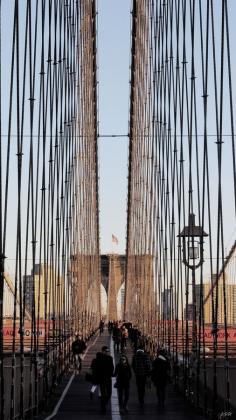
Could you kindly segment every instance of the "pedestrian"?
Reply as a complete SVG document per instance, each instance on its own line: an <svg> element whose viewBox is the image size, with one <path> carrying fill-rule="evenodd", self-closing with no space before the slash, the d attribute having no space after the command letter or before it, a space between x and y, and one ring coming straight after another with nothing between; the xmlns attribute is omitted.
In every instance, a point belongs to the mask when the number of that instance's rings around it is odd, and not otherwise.
<svg viewBox="0 0 236 420"><path fill-rule="evenodd" d="M114 370L113 359L109 354L109 350L107 346L103 346L102 348L102 352L98 354L98 368L97 370L98 382L100 386L101 396L101 410L102 414L106 414L106 407L111 397L112 391L112 378Z"/></svg>
<svg viewBox="0 0 236 420"><path fill-rule="evenodd" d="M134 326L135 327L131 327L130 330L129 334L131 341L132 342L134 351L136 352L136 351L138 347L141 334L141 333L138 329L138 328Z"/></svg>
<svg viewBox="0 0 236 420"><path fill-rule="evenodd" d="M100 388L99 383L99 360L100 354L99 352L96 354L96 358L93 359L91 363L91 367L90 367L92 375L92 386L90 392L90 398L92 399L97 388L99 388L98 391L98 396L101 396Z"/></svg>
<svg viewBox="0 0 236 420"><path fill-rule="evenodd" d="M113 321L110 320L108 324L108 330L110 334L112 333L114 324Z"/></svg>
<svg viewBox="0 0 236 420"><path fill-rule="evenodd" d="M74 360L74 364L75 374L77 374L81 371L82 367L82 361L81 357L86 349L87 347L85 343L85 342L80 335L76 334L75 337L75 339L72 344L72 351Z"/></svg>
<svg viewBox="0 0 236 420"><path fill-rule="evenodd" d="M165 404L166 388L167 381L170 369L170 366L169 361L165 354L164 350L160 349L157 354L157 356L153 363L151 377L154 384L156 388L158 403L160 409L164 409Z"/></svg>
<svg viewBox="0 0 236 420"><path fill-rule="evenodd" d="M103 333L104 329L104 321L102 320L101 319L99 325L100 335Z"/></svg>
<svg viewBox="0 0 236 420"><path fill-rule="evenodd" d="M124 325L121 329L121 352L125 351L123 350L126 349L128 336L128 331L126 327Z"/></svg>
<svg viewBox="0 0 236 420"><path fill-rule="evenodd" d="M132 363L132 367L136 377L136 382L140 407L143 408L144 404L145 390L147 379L150 376L151 372L151 363L149 355L145 352L143 346L140 345L137 350L134 356L133 357Z"/></svg>
<svg viewBox="0 0 236 420"><path fill-rule="evenodd" d="M116 366L114 375L116 378L116 384L118 392L118 394L120 409L121 414L126 413L128 413L127 402L128 404L129 396L130 380L132 376L131 368L129 364L128 359L126 355L122 354L120 357L120 361L119 362Z"/></svg>
<svg viewBox="0 0 236 420"><path fill-rule="evenodd" d="M121 330L118 324L119 323L116 323L114 328L113 329L113 337L115 349L118 353L120 352L121 336Z"/></svg>

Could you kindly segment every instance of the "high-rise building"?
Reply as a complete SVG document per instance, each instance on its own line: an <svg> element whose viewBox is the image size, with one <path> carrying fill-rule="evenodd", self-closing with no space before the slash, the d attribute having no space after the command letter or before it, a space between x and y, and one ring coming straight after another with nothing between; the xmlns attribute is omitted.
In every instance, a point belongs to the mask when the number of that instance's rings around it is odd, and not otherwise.
<svg viewBox="0 0 236 420"><path fill-rule="evenodd" d="M210 296L211 290L211 285L212 284L208 283L201 284L203 285L198 284L195 286L196 300L196 318L197 322L199 319L199 315L203 316L204 314L204 320L205 324L209 324L212 323L212 306L211 297L209 297L210 298L206 300L206 299L208 295Z"/></svg>
<svg viewBox="0 0 236 420"><path fill-rule="evenodd" d="M33 276L31 275L27 275L25 276L24 277L25 296L25 305L28 309L32 308L33 302Z"/></svg>
<svg viewBox="0 0 236 420"><path fill-rule="evenodd" d="M174 306L173 295L173 289L169 288L170 289L165 289L162 293L162 316L163 320L171 320Z"/></svg>
<svg viewBox="0 0 236 420"><path fill-rule="evenodd" d="M205 324L212 324L213 321L212 300L214 303L214 311L217 311L217 322L224 325L225 317L226 315L227 325L236 325L236 285L228 283L225 275L225 281L223 284L223 276L220 277L217 286L216 276L213 277L212 285L211 282L200 285L196 285L196 307L197 319L199 318L200 308L204 315L204 320ZM226 313L224 312L226 307Z"/></svg>
<svg viewBox="0 0 236 420"><path fill-rule="evenodd" d="M15 287L9 274L5 273L4 274L4 291L3 312L3 316L4 320L9 319L13 319L14 315L14 311L15 291ZM19 302L19 296L16 296L16 319L19 319L19 315L20 311L19 312L20 307Z"/></svg>
<svg viewBox="0 0 236 420"><path fill-rule="evenodd" d="M184 320L193 321L194 315L194 306L191 302L189 305L188 303L184 309Z"/></svg>
<svg viewBox="0 0 236 420"><path fill-rule="evenodd" d="M58 278L56 274L53 269L49 266L42 264L35 264L34 273L32 269L31 275L24 276L25 294L25 303L26 307L30 313L35 312L35 317L43 319L46 317L53 317L57 318L60 313L61 315L64 309L63 307L64 285L64 279Z"/></svg>

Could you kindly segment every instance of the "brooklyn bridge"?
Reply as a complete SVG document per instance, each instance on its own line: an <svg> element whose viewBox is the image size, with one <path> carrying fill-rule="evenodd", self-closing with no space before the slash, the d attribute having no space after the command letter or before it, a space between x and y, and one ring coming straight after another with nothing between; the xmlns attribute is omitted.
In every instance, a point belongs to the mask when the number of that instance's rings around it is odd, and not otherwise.
<svg viewBox="0 0 236 420"><path fill-rule="evenodd" d="M0 357L0 416L1 420L45 419L138 419L236 419L236 174L235 128L236 83L235 29L236 0L131 0L126 2L111 0L0 0ZM112 112L117 119L122 111L115 106L121 100L110 93L110 106L104 107L100 98L105 85L99 82L103 44L110 45L115 57L127 44L129 49L127 95L126 132L104 132L100 109L110 120ZM127 158L118 152L108 158L127 163L126 194L120 201L127 202L124 224L117 205L118 217L124 226L124 249L119 249L116 232L108 232L114 247L103 247L102 206L111 210L105 224L116 219L112 214L112 200L119 195L119 188L110 183L107 202L101 193L104 184L99 171L105 167L100 146L104 140L120 149L125 142L128 149ZM110 375L101 369L97 381L90 363L107 360L114 365ZM100 37L103 23L101 7L111 30L116 27L120 37L116 42L113 36ZM119 81L119 63L113 71L106 63L107 76L116 75L113 84L123 94ZM119 375L123 362L129 373L123 391ZM141 354L147 362L145 372L140 375L137 361ZM166 364L166 376L155 369L160 360ZM121 20L131 21L127 37ZM77 340L85 346L76 353ZM108 182L112 172L111 164L106 176ZM125 4L127 14L120 14Z"/></svg>

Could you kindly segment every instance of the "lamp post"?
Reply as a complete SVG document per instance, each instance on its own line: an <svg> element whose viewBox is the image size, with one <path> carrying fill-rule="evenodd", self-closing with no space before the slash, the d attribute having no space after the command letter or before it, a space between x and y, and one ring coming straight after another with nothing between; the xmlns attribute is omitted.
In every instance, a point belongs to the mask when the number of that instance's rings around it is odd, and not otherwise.
<svg viewBox="0 0 236 420"><path fill-rule="evenodd" d="M182 238L183 263L192 271L192 306L193 310L192 317L192 352L194 360L196 359L197 341L197 334L196 299L196 293L195 270L203 264L204 260L203 238L209 235L205 232L204 232L202 226L195 226L195 215L191 213L189 215L189 225L184 227L182 231L178 236Z"/></svg>

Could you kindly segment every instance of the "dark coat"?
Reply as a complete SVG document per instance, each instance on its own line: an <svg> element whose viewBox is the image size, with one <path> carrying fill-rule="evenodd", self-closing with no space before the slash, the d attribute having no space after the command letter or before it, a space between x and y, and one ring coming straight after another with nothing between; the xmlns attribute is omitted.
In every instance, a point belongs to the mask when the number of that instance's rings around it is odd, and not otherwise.
<svg viewBox="0 0 236 420"><path fill-rule="evenodd" d="M113 340L116 342L120 342L121 340L122 335L121 332L120 328L118 328L117 326L113 328Z"/></svg>
<svg viewBox="0 0 236 420"><path fill-rule="evenodd" d="M153 382L155 386L165 386L167 381L168 375L168 373L170 369L170 367L168 359L161 355L160 355L154 360L153 365L151 377Z"/></svg>
<svg viewBox="0 0 236 420"><path fill-rule="evenodd" d="M96 365L96 374L98 382L99 383L101 383L109 379L113 376L114 368L113 362L113 358L109 355L103 353L99 353L96 359L97 360Z"/></svg>
<svg viewBox="0 0 236 420"><path fill-rule="evenodd" d="M75 340L72 344L72 350L73 354L82 354L85 350L87 346L86 345L84 341L80 339L79 340Z"/></svg>
<svg viewBox="0 0 236 420"><path fill-rule="evenodd" d="M131 368L129 364L125 364L119 363L116 366L116 367L114 375L116 378L117 387L125 387L129 386L130 380L132 376Z"/></svg>
<svg viewBox="0 0 236 420"><path fill-rule="evenodd" d="M141 350L137 350L136 354L133 357L132 363L132 367L136 376L149 376L151 372L151 363L150 358L148 354Z"/></svg>
<svg viewBox="0 0 236 420"><path fill-rule="evenodd" d="M92 360L91 366L92 376L92 383L95 385L99 384L99 379L100 381L99 374L99 361L97 356L96 358Z"/></svg>

